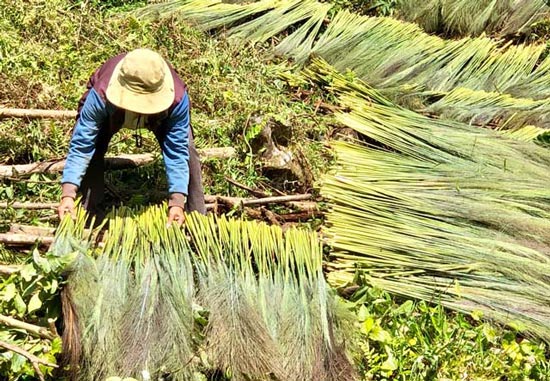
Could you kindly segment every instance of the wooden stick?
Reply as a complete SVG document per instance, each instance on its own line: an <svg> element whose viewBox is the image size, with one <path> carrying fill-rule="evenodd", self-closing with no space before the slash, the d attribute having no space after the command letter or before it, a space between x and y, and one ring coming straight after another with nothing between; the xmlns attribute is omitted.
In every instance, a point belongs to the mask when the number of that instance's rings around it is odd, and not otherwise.
<svg viewBox="0 0 550 381"><path fill-rule="evenodd" d="M22 268L21 266L11 265L4 265L0 264L0 274L5 275L10 275L17 272Z"/></svg>
<svg viewBox="0 0 550 381"><path fill-rule="evenodd" d="M39 364L54 368L58 368L58 365L50 363L42 359L15 345L2 341L0 341L0 347L5 349L16 353L28 359L31 363L36 373L41 381L45 380L44 376L40 369L38 365Z"/></svg>
<svg viewBox="0 0 550 381"><path fill-rule="evenodd" d="M47 328L38 326L15 319L11 317L0 314L0 324L10 327L27 331L31 335L45 339L53 340L56 336Z"/></svg>
<svg viewBox="0 0 550 381"><path fill-rule="evenodd" d="M75 119L77 115L77 112L72 110L52 110L30 109L6 108L0 108L0 118L16 118L39 119Z"/></svg>
<svg viewBox="0 0 550 381"><path fill-rule="evenodd" d="M51 245L54 239L53 236L43 236L30 234L16 233L0 233L0 242L12 246L18 246L22 245L24 246L28 245L32 245L38 242L41 246Z"/></svg>
<svg viewBox="0 0 550 381"><path fill-rule="evenodd" d="M41 236L49 236L55 234L55 228L47 227L43 227L30 225L26 225L14 223L10 227L9 233L14 233L31 234Z"/></svg>
<svg viewBox="0 0 550 381"><path fill-rule="evenodd" d="M269 197L254 199L248 199L232 197L217 196L217 200L222 203L225 203L231 206L236 206L240 205L245 206L262 205L274 203L285 203L293 201L299 201L311 199L312 195L310 194L300 194L296 195L278 196Z"/></svg>
<svg viewBox="0 0 550 381"><path fill-rule="evenodd" d="M12 203L4 202L0 202L0 208L5 208L10 207L14 209L38 210L49 209L57 209L59 203L44 203L22 202L16 202Z"/></svg>
<svg viewBox="0 0 550 381"><path fill-rule="evenodd" d="M17 178L21 176L37 173L55 173L62 172L66 163L65 159L61 159L35 163L12 165L0 165L0 179L7 178ZM105 167L112 170L132 168L146 165L155 161L158 155L149 153L144 154L126 154L105 158ZM236 150L232 147L220 147L216 148L197 149L199 156L203 159L208 159L213 158L224 159L235 156Z"/></svg>
<svg viewBox="0 0 550 381"><path fill-rule="evenodd" d="M226 181L236 186L245 190L246 190L252 194L257 197L268 197L268 195L264 192L251 188L241 183L240 183L233 179L229 177L224 177Z"/></svg>

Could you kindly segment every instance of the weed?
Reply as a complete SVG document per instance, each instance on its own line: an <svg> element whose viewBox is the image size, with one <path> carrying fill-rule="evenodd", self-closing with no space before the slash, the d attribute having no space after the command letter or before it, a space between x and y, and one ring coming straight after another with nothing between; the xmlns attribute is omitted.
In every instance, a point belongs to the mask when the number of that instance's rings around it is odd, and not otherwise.
<svg viewBox="0 0 550 381"><path fill-rule="evenodd" d="M520 332L513 330L505 330L480 320L480 315L475 313L468 315L449 312L439 305L394 298L379 289L364 286L352 298L352 305L357 314L357 322L358 340L356 354L356 359L365 380L528 380L547 380L550 376L548 359L549 349L546 344L532 341L522 336Z"/></svg>

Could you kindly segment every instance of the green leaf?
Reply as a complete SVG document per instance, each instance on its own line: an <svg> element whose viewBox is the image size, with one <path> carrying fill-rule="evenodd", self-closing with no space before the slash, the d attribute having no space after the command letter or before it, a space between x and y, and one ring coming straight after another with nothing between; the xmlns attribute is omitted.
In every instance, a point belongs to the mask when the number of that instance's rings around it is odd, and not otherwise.
<svg viewBox="0 0 550 381"><path fill-rule="evenodd" d="M493 344L497 343L497 333L494 327L493 327L488 324L484 324L482 330L484 335L488 342L493 343Z"/></svg>
<svg viewBox="0 0 550 381"><path fill-rule="evenodd" d="M51 266L49 262L46 258L43 258L37 248L33 252L33 259L36 265L45 273L47 273L51 272Z"/></svg>
<svg viewBox="0 0 550 381"><path fill-rule="evenodd" d="M28 305L28 313L30 313L39 309L42 305L42 300L41 302L39 295L39 291L32 296L30 301Z"/></svg>
<svg viewBox="0 0 550 381"><path fill-rule="evenodd" d="M9 187L4 188L5 190L6 196L8 200L12 200L14 196L13 188L11 186Z"/></svg>
<svg viewBox="0 0 550 381"><path fill-rule="evenodd" d="M368 317L370 314L368 310L365 305L361 305L357 315L358 319L360 322L364 322Z"/></svg>
<svg viewBox="0 0 550 381"><path fill-rule="evenodd" d="M11 363L10 370L15 373L16 373L20 372L24 365L27 360L26 358L16 353L15 353L12 358Z"/></svg>
<svg viewBox="0 0 550 381"><path fill-rule="evenodd" d="M392 337L390 333L382 328L380 325L375 325L369 335L369 338L375 341L377 341L383 343L389 343L392 341Z"/></svg>
<svg viewBox="0 0 550 381"><path fill-rule="evenodd" d="M15 284L11 283L9 283L5 288L4 290L2 299L5 301L11 301L15 296L17 292L17 290Z"/></svg>
<svg viewBox="0 0 550 381"><path fill-rule="evenodd" d="M49 289L49 292L53 294L57 291L58 287L58 283L57 279L53 279L51 282Z"/></svg>
<svg viewBox="0 0 550 381"><path fill-rule="evenodd" d="M54 354L61 353L62 347L62 341L60 337L55 337L51 343L51 353Z"/></svg>
<svg viewBox="0 0 550 381"><path fill-rule="evenodd" d="M401 314L407 315L409 314L413 311L414 307L414 303L411 301L413 300L408 300L405 302L393 311L393 314L396 315L403 315Z"/></svg>
<svg viewBox="0 0 550 381"><path fill-rule="evenodd" d="M480 321L483 317L483 312L478 310L475 310L471 312L470 316L471 316L473 320L478 321Z"/></svg>
<svg viewBox="0 0 550 381"><path fill-rule="evenodd" d="M20 294L16 294L14 298L14 305L18 313L18 314L23 315L26 311L27 306L26 305Z"/></svg>
<svg viewBox="0 0 550 381"><path fill-rule="evenodd" d="M362 326L362 332L367 335L369 335L375 324L374 318L371 316L366 316Z"/></svg>
<svg viewBox="0 0 550 381"><path fill-rule="evenodd" d="M36 270L32 264L27 264L21 269L20 274L23 279L27 282L29 282L31 281L33 277L37 275L37 271Z"/></svg>
<svg viewBox="0 0 550 381"><path fill-rule="evenodd" d="M391 351L388 351L388 358L382 364L380 369L387 372L392 372L398 368L398 364L396 360Z"/></svg>

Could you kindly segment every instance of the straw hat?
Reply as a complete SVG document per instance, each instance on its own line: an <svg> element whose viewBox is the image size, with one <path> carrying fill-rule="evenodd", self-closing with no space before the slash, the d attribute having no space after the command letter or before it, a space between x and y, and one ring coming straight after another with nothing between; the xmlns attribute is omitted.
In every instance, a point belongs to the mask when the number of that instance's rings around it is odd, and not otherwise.
<svg viewBox="0 0 550 381"><path fill-rule="evenodd" d="M148 49L137 49L130 52L117 64L111 77L106 92L106 97L111 103L120 108L142 114L156 114L168 109L174 100L174 81L167 63L158 53Z"/></svg>

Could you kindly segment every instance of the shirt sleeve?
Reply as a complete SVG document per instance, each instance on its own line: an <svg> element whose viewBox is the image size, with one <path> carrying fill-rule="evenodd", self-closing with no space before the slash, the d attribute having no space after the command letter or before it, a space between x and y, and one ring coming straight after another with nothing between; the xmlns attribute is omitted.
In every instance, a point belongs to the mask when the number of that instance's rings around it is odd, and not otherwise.
<svg viewBox="0 0 550 381"><path fill-rule="evenodd" d="M63 173L62 180L63 184L70 183L79 188L83 177L88 167L89 163L95 152L95 145L100 126L104 123L107 118L107 113L105 104L94 89L91 89L83 105L76 123L69 147L69 151Z"/></svg>
<svg viewBox="0 0 550 381"><path fill-rule="evenodd" d="M179 193L187 195L188 191L189 177L189 123L190 119L189 114L189 100L187 92L181 101L173 110L168 118L166 128L166 135L161 144L162 151L167 175L168 185L168 190L170 194Z"/></svg>

